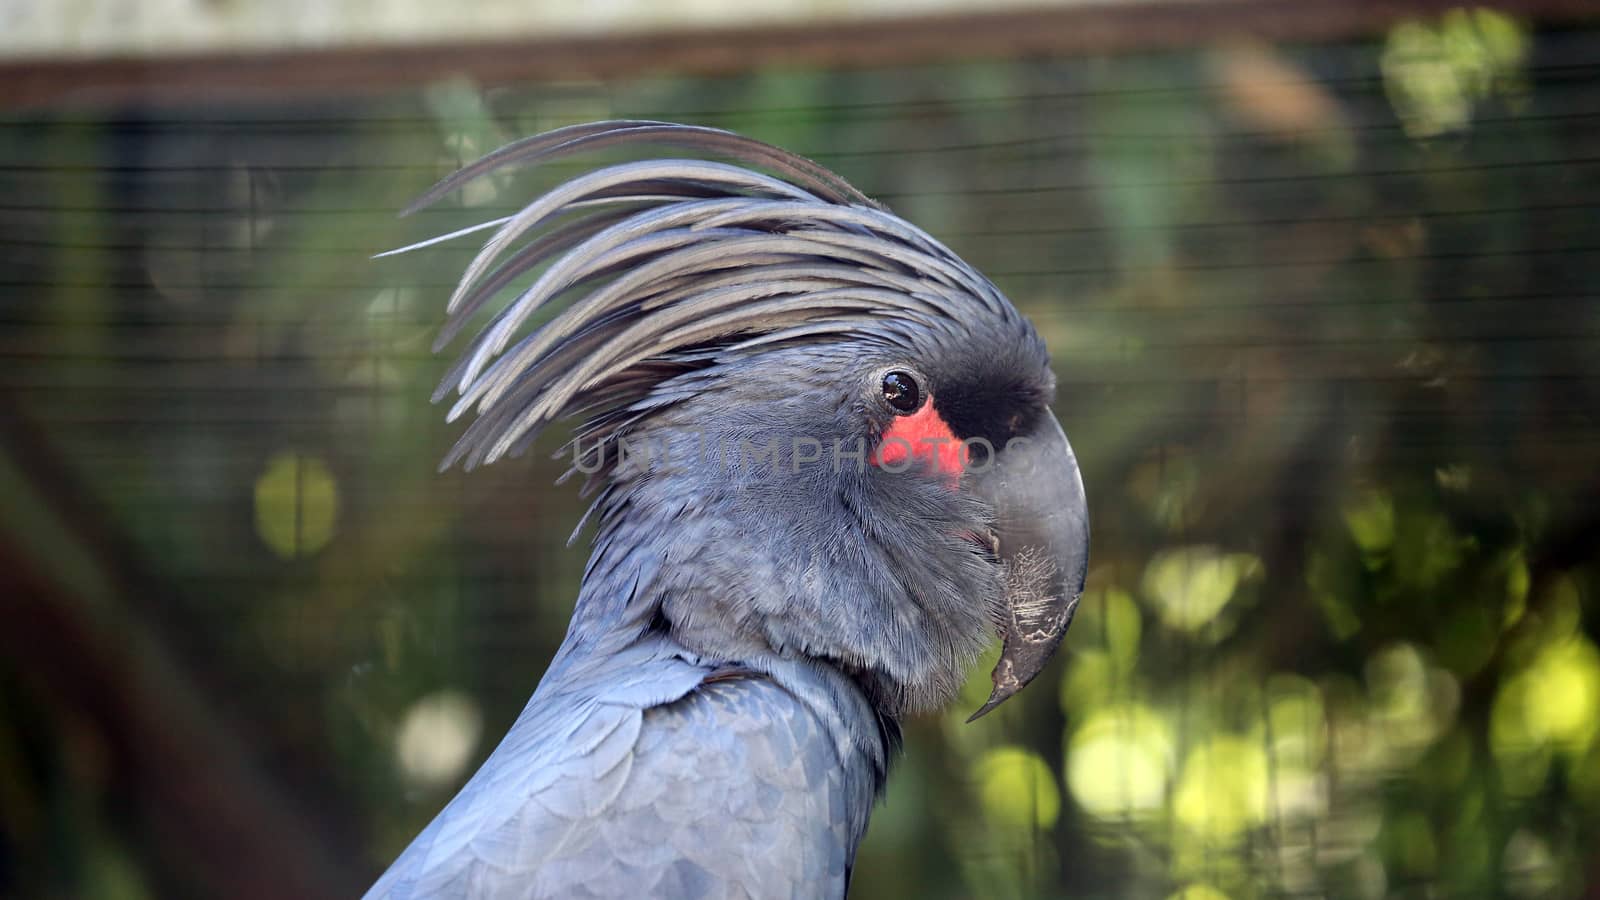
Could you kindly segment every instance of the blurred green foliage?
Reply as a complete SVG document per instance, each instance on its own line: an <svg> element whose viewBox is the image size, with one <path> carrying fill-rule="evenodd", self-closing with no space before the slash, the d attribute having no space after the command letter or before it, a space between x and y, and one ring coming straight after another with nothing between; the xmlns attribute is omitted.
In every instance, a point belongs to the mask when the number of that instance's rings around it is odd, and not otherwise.
<svg viewBox="0 0 1600 900"><path fill-rule="evenodd" d="M0 252L6 256L0 386L9 402L2 533L69 598L83 596L87 565L112 585L87 621L162 651L222 713L205 728L238 728L272 795L303 811L357 884L378 871L442 805L520 709L563 633L585 553L563 546L584 505L541 453L467 476L432 469L455 432L425 401L443 367L428 345L473 238L380 262L371 253L505 212L569 169L478 181L453 204L400 221L392 214L434 178L512 138L581 120L645 116L727 126L817 158L939 237L991 276L1040 326L1057 360L1060 414L1084 464L1096 535L1090 589L1058 662L1034 688L977 725L961 721L989 692L984 664L950 713L908 723L907 748L856 865L856 896L906 897L1576 896L1600 877L1589 849L1600 839L1600 670L1595 603L1600 505L1600 310L1591 288L1600 224L1600 32L1544 32L1482 8L1401 24L1377 42L1315 47L1221 46L1167 54L539 85L494 90L440 83L416 96L49 115L0 122ZM134 898L207 892L181 855L157 852L140 832L162 799L116 777L133 740L30 680L40 658L14 653L0 668L0 893ZM122 549L86 564L77 543ZM41 532L48 508L68 527Z"/></svg>

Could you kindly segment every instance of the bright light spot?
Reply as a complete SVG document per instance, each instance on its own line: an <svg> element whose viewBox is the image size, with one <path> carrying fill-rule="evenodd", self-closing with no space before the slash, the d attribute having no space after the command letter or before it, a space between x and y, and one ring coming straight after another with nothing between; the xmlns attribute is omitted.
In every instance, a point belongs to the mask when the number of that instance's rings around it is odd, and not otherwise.
<svg viewBox="0 0 1600 900"><path fill-rule="evenodd" d="M1376 733L1391 750L1407 755L1419 753L1445 733L1454 722L1460 699L1460 687L1454 676L1442 669L1428 666L1421 653L1413 644L1401 643L1388 646L1369 658L1365 670Z"/></svg>
<svg viewBox="0 0 1600 900"><path fill-rule="evenodd" d="M1510 895L1520 897L1549 897L1560 886L1561 874L1557 861L1547 842L1527 829L1521 829L1512 835L1505 848L1502 861L1506 890Z"/></svg>
<svg viewBox="0 0 1600 900"><path fill-rule="evenodd" d="M1067 770L1068 785L1077 803L1091 814L1103 818L1129 818L1158 811L1163 808L1174 756L1173 744L1168 727L1155 713L1142 705L1128 704L1103 709L1093 715L1078 729L1069 742Z"/></svg>
<svg viewBox="0 0 1600 900"><path fill-rule="evenodd" d="M1267 681L1268 711L1261 738L1269 741L1273 759L1278 766L1296 766L1307 769L1316 768L1322 761L1326 740L1325 712L1320 690L1309 680L1296 675L1276 674Z"/></svg>
<svg viewBox="0 0 1600 900"><path fill-rule="evenodd" d="M1250 740L1264 747L1272 764L1268 787L1271 807L1276 818L1283 822L1321 818L1327 813L1329 802L1328 778L1319 771L1327 744L1327 725L1321 691L1313 682L1298 675L1276 674L1268 679L1266 686L1266 714L1249 736Z"/></svg>
<svg viewBox="0 0 1600 900"><path fill-rule="evenodd" d="M1275 771L1269 782L1271 806L1276 816L1283 821L1301 821L1321 818L1326 814L1329 803L1329 787L1327 778L1319 773L1298 768L1280 768Z"/></svg>
<svg viewBox="0 0 1600 900"><path fill-rule="evenodd" d="M315 457L303 457L294 453L281 453L271 459L262 475L257 479L254 490L254 509L257 534L279 557L290 558L312 555L324 547L333 537L339 506L337 483L325 464Z"/></svg>
<svg viewBox="0 0 1600 900"><path fill-rule="evenodd" d="M1047 763L1035 753L1018 747L1006 746L987 751L975 764L983 810L990 821L1003 827L1028 830L1049 829L1056 823L1060 807L1060 797L1055 778Z"/></svg>
<svg viewBox="0 0 1600 900"><path fill-rule="evenodd" d="M1364 552L1371 555L1386 551L1393 543L1395 535L1395 519L1393 503L1388 494L1378 491L1369 491L1344 505L1342 513L1351 537Z"/></svg>
<svg viewBox="0 0 1600 900"><path fill-rule="evenodd" d="M1174 802L1174 811L1178 821L1192 831L1217 839L1227 839L1265 821L1267 816L1267 762L1265 753L1258 742L1241 737L1224 735L1212 738L1190 752L1186 759Z"/></svg>
<svg viewBox="0 0 1600 900"><path fill-rule="evenodd" d="M420 786L434 786L454 780L470 759L481 736L481 715L475 701L460 692L446 690L430 694L415 702L405 713L395 740L396 759L407 779Z"/></svg>
<svg viewBox="0 0 1600 900"><path fill-rule="evenodd" d="M1163 553L1151 560L1144 573L1143 584L1144 593L1154 604L1163 623L1178 630L1193 632L1212 622L1234 596L1240 584L1247 579L1256 577L1263 571L1259 559L1249 554L1224 554L1210 546L1191 546Z"/></svg>
<svg viewBox="0 0 1600 900"><path fill-rule="evenodd" d="M1545 646L1525 669L1507 681L1497 695L1491 716L1491 744L1497 756L1512 758L1525 751L1541 747L1555 747L1574 755L1584 752L1593 741L1600 724L1600 654L1589 640L1576 636Z"/></svg>
<svg viewBox="0 0 1600 900"><path fill-rule="evenodd" d="M1593 644L1583 638L1574 638L1544 650L1535 661L1526 675L1536 687L1528 692L1524 714L1529 732L1537 738L1579 749L1585 748L1594 735L1600 703L1600 657Z"/></svg>
<svg viewBox="0 0 1600 900"><path fill-rule="evenodd" d="M1385 89L1407 133L1416 138L1428 138L1467 129L1477 103L1495 94L1515 94L1525 89L1519 72L1529 44L1524 29L1503 13L1481 8L1451 10L1436 25L1417 21L1402 23L1390 31L1381 60Z"/></svg>
<svg viewBox="0 0 1600 900"><path fill-rule="evenodd" d="M1512 796L1529 796L1541 789L1546 782L1557 750L1573 762L1580 761L1593 745L1600 730L1600 653L1588 639L1574 635L1545 644L1524 669L1502 683L1491 708L1489 738L1504 790ZM1560 622L1554 630L1563 631Z"/></svg>
<svg viewBox="0 0 1600 900"><path fill-rule="evenodd" d="M1581 764L1600 731L1600 653L1587 638L1575 635L1549 642L1537 652L1527 667L1502 683L1490 712L1489 740L1504 791L1511 796L1532 796L1545 785L1557 750L1567 757L1575 783L1582 787ZM1552 631L1566 633L1565 622L1554 622Z"/></svg>

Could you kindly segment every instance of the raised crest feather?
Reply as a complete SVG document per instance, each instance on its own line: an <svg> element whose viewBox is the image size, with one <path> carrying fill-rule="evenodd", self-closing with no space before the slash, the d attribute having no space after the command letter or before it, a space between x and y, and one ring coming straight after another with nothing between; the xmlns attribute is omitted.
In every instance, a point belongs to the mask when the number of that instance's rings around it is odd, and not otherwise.
<svg viewBox="0 0 1600 900"><path fill-rule="evenodd" d="M776 345L827 340L901 326L939 328L979 308L1008 318L1014 314L994 286L932 237L896 216L817 163L767 144L719 129L649 121L609 121L560 129L509 144L443 179L402 213L423 209L479 177L590 151L668 147L710 159L653 158L610 165L558 184L515 213L384 253L391 256L494 228L454 288L436 350L441 350L496 306L439 385L434 400L458 392L451 420L473 409L477 415L441 465L474 467L523 450L546 424L575 414L592 417L580 432L589 440L615 435L639 417L659 385L717 359L759 353ZM532 285L508 297L513 282L532 275ZM528 324L548 307L555 313L531 329Z"/></svg>

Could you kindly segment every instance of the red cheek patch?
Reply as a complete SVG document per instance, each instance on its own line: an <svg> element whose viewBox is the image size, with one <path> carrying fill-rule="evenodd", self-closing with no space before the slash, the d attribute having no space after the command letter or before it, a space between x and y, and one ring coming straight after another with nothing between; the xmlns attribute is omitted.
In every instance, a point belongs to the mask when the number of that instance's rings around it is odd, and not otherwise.
<svg viewBox="0 0 1600 900"><path fill-rule="evenodd" d="M884 434L872 459L874 465L900 471L909 468L908 460L913 460L944 475L952 485L958 481L967 461L966 448L935 409L933 398L929 397L928 401L915 413L895 419L891 427Z"/></svg>

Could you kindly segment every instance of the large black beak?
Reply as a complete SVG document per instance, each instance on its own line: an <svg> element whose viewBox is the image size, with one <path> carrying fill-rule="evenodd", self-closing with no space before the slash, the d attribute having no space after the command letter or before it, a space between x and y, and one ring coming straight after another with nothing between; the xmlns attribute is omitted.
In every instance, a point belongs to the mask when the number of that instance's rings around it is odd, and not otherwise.
<svg viewBox="0 0 1600 900"><path fill-rule="evenodd" d="M1025 687L1048 663L1070 624L1083 590L1089 554L1089 529L1087 503L1075 455L1058 421L1048 412L1031 434L1019 437L993 455L990 466L971 471L973 489L995 506L998 553L1007 568L1007 595L996 624L1004 646L992 675L994 686L989 700L967 720L976 720Z"/></svg>

